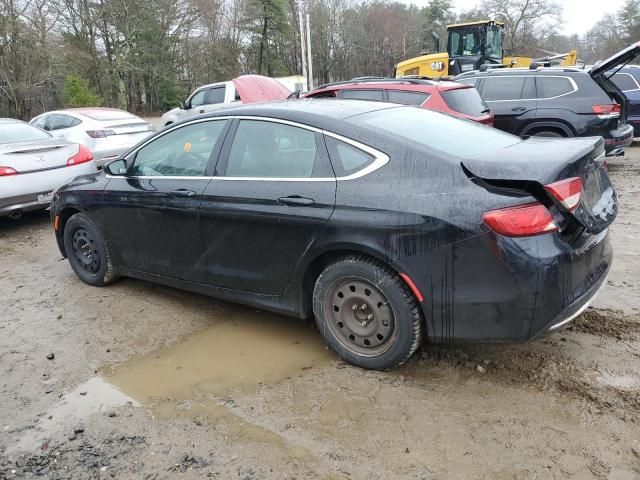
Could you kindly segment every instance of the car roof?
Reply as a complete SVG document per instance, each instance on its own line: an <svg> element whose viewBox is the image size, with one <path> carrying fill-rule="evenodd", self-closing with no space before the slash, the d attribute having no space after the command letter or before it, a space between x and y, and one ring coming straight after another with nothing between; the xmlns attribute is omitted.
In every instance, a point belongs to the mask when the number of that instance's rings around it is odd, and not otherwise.
<svg viewBox="0 0 640 480"><path fill-rule="evenodd" d="M394 108L410 108L403 105L374 101L344 99L302 98L281 101L241 105L223 109L199 116L198 118L211 118L223 116L259 116L270 117L302 123L320 128L330 128L338 120L344 120L351 117L376 111Z"/></svg>
<svg viewBox="0 0 640 480"><path fill-rule="evenodd" d="M311 91L306 93L306 95L327 91L332 91L350 89L372 89L414 91L431 93L435 90L446 90L471 87L468 85L448 80L437 80L422 78L400 78L394 79L378 78L371 78L369 79L356 79L348 81L331 83L322 85Z"/></svg>
<svg viewBox="0 0 640 480"><path fill-rule="evenodd" d="M472 78L476 76L490 76L529 75L558 75L559 73L566 74L588 74L588 71L583 69L566 67L540 67L535 69L525 68L505 68L493 69L485 71L481 71L467 72L457 76L453 79L460 79Z"/></svg>

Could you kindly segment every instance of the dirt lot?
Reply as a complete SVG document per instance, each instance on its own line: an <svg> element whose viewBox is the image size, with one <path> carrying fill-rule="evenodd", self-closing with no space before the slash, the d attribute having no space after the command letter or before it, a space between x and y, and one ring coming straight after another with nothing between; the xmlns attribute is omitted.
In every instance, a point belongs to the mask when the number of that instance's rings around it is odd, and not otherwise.
<svg viewBox="0 0 640 480"><path fill-rule="evenodd" d="M338 479L400 478L457 479L640 479L640 147L634 147L625 158L610 162L610 171L620 197L621 213L611 232L617 257L607 288L595 304L571 328L536 343L514 346L425 346L406 366L388 373L370 372L347 366L325 348L316 330L309 324L138 281L123 280L101 290L81 284L57 250L46 214L32 215L17 222L0 220L0 478L175 478L272 479L315 478Z"/></svg>

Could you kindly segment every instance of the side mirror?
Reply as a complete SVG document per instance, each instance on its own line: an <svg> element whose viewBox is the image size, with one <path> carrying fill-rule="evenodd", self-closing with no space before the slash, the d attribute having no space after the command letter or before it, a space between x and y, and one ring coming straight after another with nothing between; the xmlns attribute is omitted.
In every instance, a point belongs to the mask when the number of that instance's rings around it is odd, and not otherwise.
<svg viewBox="0 0 640 480"><path fill-rule="evenodd" d="M179 104L179 108L183 110L187 110L188 108L185 102L183 101L182 100Z"/></svg>
<svg viewBox="0 0 640 480"><path fill-rule="evenodd" d="M122 176L126 175L127 171L127 162L123 159L117 159L105 165L104 169L107 174L114 176Z"/></svg>

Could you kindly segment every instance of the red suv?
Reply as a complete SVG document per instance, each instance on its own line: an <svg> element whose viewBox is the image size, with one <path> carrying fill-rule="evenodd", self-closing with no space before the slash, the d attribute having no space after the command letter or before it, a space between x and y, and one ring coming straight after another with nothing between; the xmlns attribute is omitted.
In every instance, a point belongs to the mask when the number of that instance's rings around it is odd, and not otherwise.
<svg viewBox="0 0 640 480"><path fill-rule="evenodd" d="M475 89L470 85L455 82L408 78L398 79L368 78L334 83L323 85L312 91L302 95L301 98L308 98L331 97L391 102L400 104L417 106L493 126L494 122L493 114Z"/></svg>

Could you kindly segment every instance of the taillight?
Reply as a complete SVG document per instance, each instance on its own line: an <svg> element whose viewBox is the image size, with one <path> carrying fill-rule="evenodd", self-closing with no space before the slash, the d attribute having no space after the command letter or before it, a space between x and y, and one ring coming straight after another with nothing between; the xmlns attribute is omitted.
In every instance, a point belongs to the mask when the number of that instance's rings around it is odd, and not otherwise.
<svg viewBox="0 0 640 480"><path fill-rule="evenodd" d="M86 131L87 135L91 137L92 138L105 138L109 136L117 134L112 130L88 130L90 131Z"/></svg>
<svg viewBox="0 0 640 480"><path fill-rule="evenodd" d="M9 176L18 174L18 172L14 169L10 167L0 166L0 176Z"/></svg>
<svg viewBox="0 0 640 480"><path fill-rule="evenodd" d="M593 112L600 118L610 118L619 117L621 110L621 106L618 104L608 104L604 105L593 105L592 108Z"/></svg>
<svg viewBox="0 0 640 480"><path fill-rule="evenodd" d="M572 211L576 209L579 205L583 186L582 179L578 177L574 177L544 186L546 190L553 195L555 199L559 201L567 210Z"/></svg>
<svg viewBox="0 0 640 480"><path fill-rule="evenodd" d="M557 231L559 227L556 224L553 217L547 208L538 202L537 202L490 211L485 213L482 218L485 223L494 231L499 234L510 237L516 237L533 236Z"/></svg>
<svg viewBox="0 0 640 480"><path fill-rule="evenodd" d="M93 156L89 149L83 145L79 145L79 149L77 153L73 156L69 158L66 165L71 166L80 164L88 162L93 160Z"/></svg>

